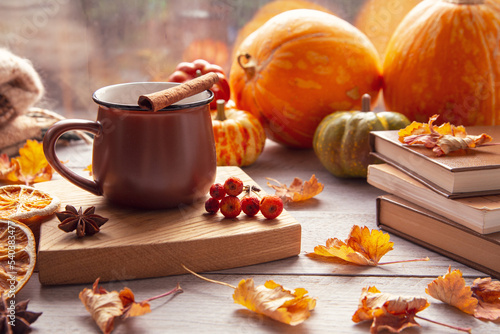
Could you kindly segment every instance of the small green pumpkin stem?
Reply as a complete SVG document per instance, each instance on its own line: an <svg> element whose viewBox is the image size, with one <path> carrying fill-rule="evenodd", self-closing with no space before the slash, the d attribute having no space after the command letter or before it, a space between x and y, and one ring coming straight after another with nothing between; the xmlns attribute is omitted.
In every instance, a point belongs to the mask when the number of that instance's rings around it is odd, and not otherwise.
<svg viewBox="0 0 500 334"><path fill-rule="evenodd" d="M239 65L244 71L248 80L251 80L255 75L257 64L250 54L246 53L242 53L237 56L237 61ZM244 58L246 59L245 63L244 64L242 60Z"/></svg>
<svg viewBox="0 0 500 334"><path fill-rule="evenodd" d="M221 121L225 121L227 119L225 113L225 100L223 99L219 99L216 101L217 111L217 112L215 120Z"/></svg>
<svg viewBox="0 0 500 334"><path fill-rule="evenodd" d="M364 112L369 112L371 109L371 96L368 94L364 94L362 97L362 106L361 111Z"/></svg>

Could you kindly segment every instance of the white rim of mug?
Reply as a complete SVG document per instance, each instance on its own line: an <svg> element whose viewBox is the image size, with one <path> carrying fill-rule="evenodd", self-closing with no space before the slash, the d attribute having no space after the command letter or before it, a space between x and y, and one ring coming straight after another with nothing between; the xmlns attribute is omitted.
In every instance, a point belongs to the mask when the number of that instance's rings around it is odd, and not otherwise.
<svg viewBox="0 0 500 334"><path fill-rule="evenodd" d="M137 104L126 104L114 103L100 100L97 96L100 91L114 87L129 85L138 85L138 86L146 84L170 84L178 85L181 83L167 82L132 82L128 83L124 83L106 86L98 89L94 92L92 97L93 101L99 105L115 109L118 109L130 111L137 111L150 112L142 108ZM170 111L179 110L201 106L207 105L214 100L214 94L211 90L207 89L208 97L198 101L190 103L178 104L173 104L164 108L158 111ZM136 97L139 98L140 94Z"/></svg>

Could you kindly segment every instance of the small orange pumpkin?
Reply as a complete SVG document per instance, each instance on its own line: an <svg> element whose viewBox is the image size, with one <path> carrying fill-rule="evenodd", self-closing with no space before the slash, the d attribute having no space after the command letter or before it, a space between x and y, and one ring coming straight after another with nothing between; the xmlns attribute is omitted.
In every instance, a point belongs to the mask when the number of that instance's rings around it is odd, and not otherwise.
<svg viewBox="0 0 500 334"><path fill-rule="evenodd" d="M349 23L333 15L315 10L299 9L284 12L273 17L243 41L238 52L238 61L233 62L230 72L230 86L237 108L249 111L262 120L268 138L291 147L311 148L316 127L325 116L337 110L353 110L361 107L361 95L365 92L371 95L374 104L381 86L381 67L377 51L365 35Z"/></svg>
<svg viewBox="0 0 500 334"><path fill-rule="evenodd" d="M262 152L264 148L266 137L264 130L259 120L251 114L245 111L236 109L233 102L229 101L225 106L225 100L217 100L217 112L212 114L212 122L216 147L217 161L217 166L246 166L255 162Z"/></svg>
<svg viewBox="0 0 500 334"><path fill-rule="evenodd" d="M449 122L453 124L466 126L479 125L500 125L500 60L498 55L500 30L500 0L424 0L407 15L395 32L387 48L383 67L384 79L384 100L387 109L405 114L411 121L426 122L433 114L440 114L439 122Z"/></svg>

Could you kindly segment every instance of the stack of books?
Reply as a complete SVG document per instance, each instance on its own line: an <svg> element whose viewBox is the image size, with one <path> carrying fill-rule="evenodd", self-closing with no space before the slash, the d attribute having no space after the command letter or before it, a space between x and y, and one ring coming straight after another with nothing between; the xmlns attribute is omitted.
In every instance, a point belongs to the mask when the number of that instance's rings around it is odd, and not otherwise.
<svg viewBox="0 0 500 334"><path fill-rule="evenodd" d="M438 157L430 149L420 146L410 146L400 143L398 139L398 131L373 131L371 135L372 154L386 163L369 165L367 179L368 183L388 193L377 198L377 223L380 228L456 260L496 278L500 278L500 145L483 146ZM493 138L493 142L500 143L500 126L468 127L467 133L477 135L485 132Z"/></svg>

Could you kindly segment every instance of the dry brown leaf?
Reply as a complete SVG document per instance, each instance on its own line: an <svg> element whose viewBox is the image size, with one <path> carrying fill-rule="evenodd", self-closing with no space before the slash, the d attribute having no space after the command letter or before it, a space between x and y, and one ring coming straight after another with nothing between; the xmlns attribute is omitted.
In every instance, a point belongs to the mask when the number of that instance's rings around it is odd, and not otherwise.
<svg viewBox="0 0 500 334"><path fill-rule="evenodd" d="M354 225L349 235L348 239L344 242L336 238L327 239L326 246L319 245L314 248L315 254L327 257L337 257L349 262L362 265L376 266L379 262L383 255L393 249L394 243L389 241L390 235L378 230L370 230L366 226L362 228L357 225Z"/></svg>
<svg viewBox="0 0 500 334"><path fill-rule="evenodd" d="M492 139L488 134L483 134L476 136L467 134L464 126L454 126L449 123L445 123L438 127L433 124L440 115L433 115L427 124L424 123L414 122L398 132L400 142L408 145L421 144L428 148L432 149L437 156L441 156L457 150L472 148L482 145L491 141Z"/></svg>
<svg viewBox="0 0 500 334"><path fill-rule="evenodd" d="M300 287L292 291L287 289L271 280L268 281L263 285L255 287L253 279L241 280L234 292L233 299L236 303L240 304L252 311L264 315L280 322L294 326L303 322L310 316L310 312L315 308L316 300L306 295L308 291Z"/></svg>
<svg viewBox="0 0 500 334"><path fill-rule="evenodd" d="M304 201L308 199L312 198L323 191L324 185L318 181L314 174L313 174L309 181L304 182L299 178L294 178L293 182L288 186L276 180L271 178L266 178L269 180L277 183L279 185L273 185L268 182L267 185L275 190L275 195L280 196L285 203L290 201L295 202Z"/></svg>
<svg viewBox="0 0 500 334"><path fill-rule="evenodd" d="M474 281L472 287L467 286L460 270L451 271L451 266L445 276L440 276L428 285L426 289L426 293L433 297L457 308L466 313L473 315L477 318L493 321L500 319L500 282L491 280L491 278L479 278Z"/></svg>
<svg viewBox="0 0 500 334"><path fill-rule="evenodd" d="M80 292L79 297L82 302L85 306L87 310L92 316L92 317L104 334L109 334L114 328L114 318L123 314L123 305L118 292L114 291L108 292L98 286L99 280L98 278L94 283L92 289L85 288L84 290Z"/></svg>
<svg viewBox="0 0 500 334"><path fill-rule="evenodd" d="M475 310L474 316L481 319L493 321L496 321L500 319L500 281L492 281L490 277L486 278L479 278L474 281L471 289L473 292L473 296L478 299L478 305Z"/></svg>
<svg viewBox="0 0 500 334"><path fill-rule="evenodd" d="M386 293L381 293L375 286L371 287L363 288L359 302L358 309L353 315L352 319L355 323L367 320L372 320L371 333L377 333L382 330L386 329L392 332L399 332L406 328L420 326L415 320L416 314L429 306L427 299L420 297L407 297L397 296Z"/></svg>
<svg viewBox="0 0 500 334"><path fill-rule="evenodd" d="M196 273L183 265L182 266L186 271L203 280L209 282L229 287L234 289L233 298L234 302L241 305L254 312L264 315L280 322L294 326L303 322L310 317L310 311L314 310L316 303L316 299L307 296L307 290L300 288L293 290L289 290L271 280L268 281L263 285L255 287L253 279L244 279L239 282L238 286L234 286L228 283L209 279Z"/></svg>
<svg viewBox="0 0 500 334"><path fill-rule="evenodd" d="M109 334L114 328L114 321L116 317L120 316L124 319L129 317L138 316L151 312L149 302L152 300L167 296L174 293L183 292L179 285L175 288L161 295L147 299L139 303L135 302L135 298L133 293L130 289L125 287L120 293L116 291L109 292L98 286L99 278L94 282L92 289L85 289L80 292L79 297L89 313L91 314L94 320L104 334Z"/></svg>

